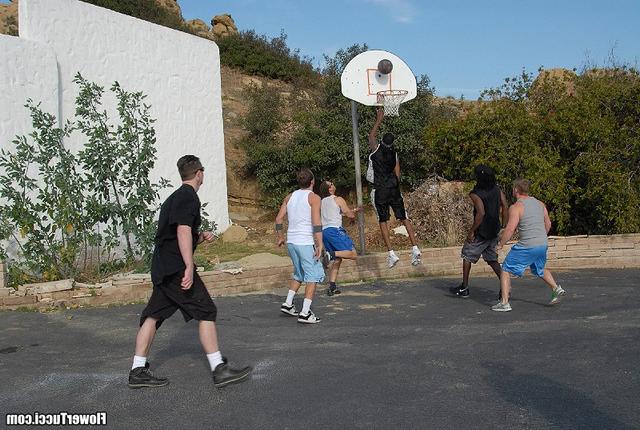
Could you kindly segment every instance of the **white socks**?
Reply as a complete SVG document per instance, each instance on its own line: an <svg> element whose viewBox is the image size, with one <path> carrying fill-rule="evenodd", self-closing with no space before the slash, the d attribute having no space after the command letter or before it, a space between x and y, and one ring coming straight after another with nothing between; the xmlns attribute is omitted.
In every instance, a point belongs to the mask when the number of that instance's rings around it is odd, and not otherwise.
<svg viewBox="0 0 640 430"><path fill-rule="evenodd" d="M417 252L415 253L420 253L420 251L417 245L415 245L412 247L412 251Z"/></svg>
<svg viewBox="0 0 640 430"><path fill-rule="evenodd" d="M206 354L208 360L212 371L215 370L216 367L223 362L222 356L220 351L215 352L210 354Z"/></svg>
<svg viewBox="0 0 640 430"><path fill-rule="evenodd" d="M396 256L394 251L392 250L389 251L389 256Z"/></svg>
<svg viewBox="0 0 640 430"><path fill-rule="evenodd" d="M295 291L291 290L289 290L288 293L285 303L288 305L286 306L291 306L293 303L293 299L296 293Z"/></svg>
<svg viewBox="0 0 640 430"><path fill-rule="evenodd" d="M147 358L134 355L133 365L132 366L132 370L138 367L145 367L147 360Z"/></svg>
<svg viewBox="0 0 640 430"><path fill-rule="evenodd" d="M312 301L313 300L307 299L305 298L303 302L303 306L301 311L300 314L303 315L307 315L309 314Z"/></svg>

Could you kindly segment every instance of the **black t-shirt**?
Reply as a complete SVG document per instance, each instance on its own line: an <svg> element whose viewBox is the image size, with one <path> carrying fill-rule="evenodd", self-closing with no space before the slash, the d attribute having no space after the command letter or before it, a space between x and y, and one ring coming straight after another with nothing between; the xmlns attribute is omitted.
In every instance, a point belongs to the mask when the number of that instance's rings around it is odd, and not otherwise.
<svg viewBox="0 0 640 430"><path fill-rule="evenodd" d="M501 227L499 215L501 203L501 193L500 188L496 185L490 190L481 189L476 186L470 193L477 195L483 202L485 213L483 220L477 231L477 236L484 240L491 240L497 237ZM474 218L476 214L475 206L474 209Z"/></svg>
<svg viewBox="0 0 640 430"><path fill-rule="evenodd" d="M375 189L384 188L393 188L399 186L398 178L395 173L395 169L397 161L397 153L393 145L385 145L384 143L380 143L375 151L372 152L369 157L373 172L373 185Z"/></svg>
<svg viewBox="0 0 640 430"><path fill-rule="evenodd" d="M170 195L161 207L158 224L158 229L154 241L155 245L151 270L152 283L161 284L164 278L184 270L185 266L179 249L177 237L177 229L178 225L190 226L193 240L193 251L196 249L201 221L200 211L201 207L200 201L193 187L184 184Z"/></svg>

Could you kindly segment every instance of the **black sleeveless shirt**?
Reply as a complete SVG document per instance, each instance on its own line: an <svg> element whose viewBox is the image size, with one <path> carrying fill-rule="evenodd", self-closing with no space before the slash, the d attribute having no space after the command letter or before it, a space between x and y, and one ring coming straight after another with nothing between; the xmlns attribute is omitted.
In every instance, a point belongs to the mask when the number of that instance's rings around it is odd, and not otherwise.
<svg viewBox="0 0 640 430"><path fill-rule="evenodd" d="M495 239L498 235L501 227L499 215L500 215L501 192L499 187L496 185L491 189L487 190L478 188L477 185L470 193L477 195L483 202L485 213L483 220L476 233L478 237L484 240L490 240ZM474 218L477 212L474 206Z"/></svg>

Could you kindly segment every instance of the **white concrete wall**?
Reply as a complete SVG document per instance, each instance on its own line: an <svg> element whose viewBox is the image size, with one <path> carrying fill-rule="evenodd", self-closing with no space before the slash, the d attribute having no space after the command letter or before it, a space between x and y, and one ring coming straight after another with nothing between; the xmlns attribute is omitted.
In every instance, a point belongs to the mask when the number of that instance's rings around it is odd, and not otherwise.
<svg viewBox="0 0 640 430"><path fill-rule="evenodd" d="M14 150L12 142L17 135L25 135L32 131L31 120L28 110L24 106L28 97L41 104L42 109L58 117L58 73L55 54L51 49L43 45L11 36L0 35L0 148L6 150Z"/></svg>
<svg viewBox="0 0 640 430"><path fill-rule="evenodd" d="M180 180L176 167L177 158L186 154L194 154L200 157L206 169L205 182L199 193L201 201L208 204L207 211L222 232L229 226L224 148L219 50L214 42L150 23L75 0L21 0L19 4L20 40L14 38L6 43L35 47L46 53L45 58L50 64L53 52L57 61L56 76L52 76L51 69L39 76L33 72L45 59L25 58L35 56L15 47L8 51L0 50L0 72L20 76L9 83L2 82L3 87L12 87L10 96L1 95L2 112L12 111L11 119L0 131L0 141L24 131L25 113L14 112L14 105L23 105L26 93L35 100L56 98L51 93L50 82L57 84L59 100L58 117L70 120L74 114L74 100L78 90L72 81L76 72L108 89L114 81L118 81L124 90L144 92L151 107L151 114L156 120L155 127L157 140L158 158L151 180L157 181L161 176L170 180L174 186L179 186ZM117 119L117 113L113 96L105 97L105 108ZM84 144L79 133L67 143L72 150L77 150ZM19 69L3 63L21 62L27 65ZM27 82L41 81L43 86L40 90ZM162 200L170 193L171 189L163 192Z"/></svg>

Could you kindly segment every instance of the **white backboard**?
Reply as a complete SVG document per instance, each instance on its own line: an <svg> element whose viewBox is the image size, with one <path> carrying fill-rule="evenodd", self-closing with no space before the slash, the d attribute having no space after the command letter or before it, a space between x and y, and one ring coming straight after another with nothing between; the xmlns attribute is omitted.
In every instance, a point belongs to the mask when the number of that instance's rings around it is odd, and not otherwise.
<svg viewBox="0 0 640 430"><path fill-rule="evenodd" d="M343 96L369 106L379 106L377 92L387 90L405 90L409 92L402 103L415 99L417 92L416 79L414 74L404 61L390 52L381 50L371 50L362 53L353 58L346 66L341 76L341 89ZM385 76L377 70L378 62L386 58L393 63L393 71Z"/></svg>

